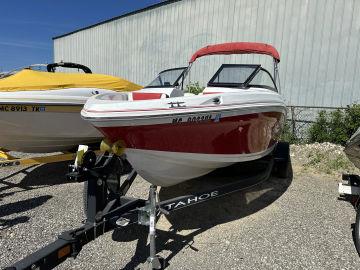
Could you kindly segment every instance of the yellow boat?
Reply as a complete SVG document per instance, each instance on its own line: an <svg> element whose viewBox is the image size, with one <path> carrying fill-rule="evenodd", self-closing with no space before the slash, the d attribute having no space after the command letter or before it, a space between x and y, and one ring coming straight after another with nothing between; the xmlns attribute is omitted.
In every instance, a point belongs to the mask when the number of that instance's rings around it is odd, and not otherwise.
<svg viewBox="0 0 360 270"><path fill-rule="evenodd" d="M72 63L57 63L47 65L47 71L38 71L27 68L14 72L0 76L0 148L9 150L32 153L44 153L70 150L81 144L88 144L100 142L103 137L101 133L81 118L80 111L88 98L98 94L139 90L141 86L119 77L100 74L91 74L90 69L84 66ZM58 66L66 68L82 68L86 73L76 73L54 72Z"/></svg>

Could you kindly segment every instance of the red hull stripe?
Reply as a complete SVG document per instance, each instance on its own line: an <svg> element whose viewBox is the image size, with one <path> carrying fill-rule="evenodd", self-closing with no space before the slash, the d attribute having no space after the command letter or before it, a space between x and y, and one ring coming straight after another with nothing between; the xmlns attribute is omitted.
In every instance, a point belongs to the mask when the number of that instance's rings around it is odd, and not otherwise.
<svg viewBox="0 0 360 270"><path fill-rule="evenodd" d="M134 126L106 127L97 127L103 134L113 142L120 140L124 141L127 148L151 150L177 152L212 154L243 154L254 153L264 151L274 144L279 131L279 123L282 123L283 114L278 112L270 112L266 113L252 114L223 118L216 120L212 119L204 121L187 122L185 118L181 123Z"/></svg>

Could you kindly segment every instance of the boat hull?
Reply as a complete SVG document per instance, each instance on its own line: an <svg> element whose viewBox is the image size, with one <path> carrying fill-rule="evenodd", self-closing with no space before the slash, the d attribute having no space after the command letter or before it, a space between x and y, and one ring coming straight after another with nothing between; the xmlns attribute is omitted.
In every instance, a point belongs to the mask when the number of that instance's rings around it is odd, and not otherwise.
<svg viewBox="0 0 360 270"><path fill-rule="evenodd" d="M75 148L80 144L89 144L100 142L103 137L101 133L90 124L82 119L80 113L87 99L97 93L114 93L114 91L105 89L83 88L66 88L68 89L30 91L0 92L0 148L7 150L30 153L43 153L67 151Z"/></svg>
<svg viewBox="0 0 360 270"><path fill-rule="evenodd" d="M97 127L105 136L113 142L120 140L125 147L128 160L141 176L148 181L159 186L171 186L206 174L216 169L237 163L259 159L271 153L276 143L284 118L284 112L278 107L279 111L253 113L216 119L216 117L201 121L192 121L184 123L178 123L132 126L117 126L115 122L112 127ZM194 116L185 116L185 119L192 118ZM266 108L258 108L263 111Z"/></svg>
<svg viewBox="0 0 360 270"><path fill-rule="evenodd" d="M120 139L125 143L126 148L174 152L193 153L210 154L249 154L263 151L273 144L280 130L281 122L283 122L284 113L280 112L262 112L219 118L216 113L212 118L210 113L207 120L200 119L206 119L206 115L200 117L198 122L196 120L183 123L171 123L148 125L126 126L118 126L115 121L111 126L97 128L108 138L114 143ZM179 116L173 115L174 118L196 119L196 116Z"/></svg>
<svg viewBox="0 0 360 270"><path fill-rule="evenodd" d="M127 158L137 172L145 179L153 184L160 186L170 186L208 173L215 169L231 165L235 163L259 159L272 152L282 128L285 119L286 109L284 102L277 93L265 90L252 90L226 93L171 98L156 100L128 102L122 101L115 96L97 96L88 100L82 112L83 118L92 123L108 139L113 143L118 143L124 147Z"/></svg>
<svg viewBox="0 0 360 270"><path fill-rule="evenodd" d="M45 111L39 112L28 112L0 111L0 147L4 149L15 151L33 153L41 153L63 151L69 150L80 144L89 144L99 142L103 137L101 133L81 118L80 113L82 105L76 106L61 106L61 111L49 112ZM43 108L49 108L46 106L39 106Z"/></svg>
<svg viewBox="0 0 360 270"><path fill-rule="evenodd" d="M256 160L261 158L271 153L274 148L275 144L263 151L247 154L219 155L194 153L172 152L135 149L127 149L126 154L129 161L140 175L149 182L155 185L165 187L175 185L188 180L205 175L218 168L229 166L235 163Z"/></svg>

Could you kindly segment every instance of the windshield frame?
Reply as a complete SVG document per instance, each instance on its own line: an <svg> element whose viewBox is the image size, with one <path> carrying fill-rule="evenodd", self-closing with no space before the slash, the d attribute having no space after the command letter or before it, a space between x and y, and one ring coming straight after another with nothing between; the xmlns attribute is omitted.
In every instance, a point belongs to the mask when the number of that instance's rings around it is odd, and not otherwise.
<svg viewBox="0 0 360 270"><path fill-rule="evenodd" d="M270 73L266 69L262 68L260 64L222 64L220 67L209 81L207 84L208 87L221 87L238 88L245 89L250 87L254 87L265 88L271 90L275 90L277 93L277 87L275 82L273 78ZM249 76L243 83L218 83L214 82L214 81L221 71L227 67L248 67L255 68L254 70ZM255 76L259 73L260 70L265 71L270 77L275 87L275 88L265 85L259 85L251 84L251 82Z"/></svg>
<svg viewBox="0 0 360 270"><path fill-rule="evenodd" d="M246 86L247 87L254 87L263 88L271 90L278 92L278 90L277 86L273 77L269 71L261 67L260 68L256 73L251 79ZM276 88L266 85L260 85L254 84L250 84L252 79L257 75L260 71L262 71L266 72L269 76L275 87Z"/></svg>
<svg viewBox="0 0 360 270"><path fill-rule="evenodd" d="M179 67L177 68L173 68L164 70L159 73L158 74L150 83L156 79L159 76L163 73L175 70L183 70L176 80L174 82L172 85L154 86L152 86L148 85L143 88L164 88L175 87L181 85L179 84L180 80L184 77L184 74L188 68L189 67Z"/></svg>

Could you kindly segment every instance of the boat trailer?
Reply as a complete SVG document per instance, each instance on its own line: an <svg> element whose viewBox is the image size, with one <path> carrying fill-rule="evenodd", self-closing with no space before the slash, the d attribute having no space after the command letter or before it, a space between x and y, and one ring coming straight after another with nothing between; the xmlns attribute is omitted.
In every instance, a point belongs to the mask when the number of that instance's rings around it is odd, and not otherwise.
<svg viewBox="0 0 360 270"><path fill-rule="evenodd" d="M37 165L44 164L54 163L73 160L76 158L76 153L66 153L58 154L47 156L40 156L25 158L18 158L11 155L6 151L1 151L0 149L0 158L3 160L0 160L0 168L23 166Z"/></svg>
<svg viewBox="0 0 360 270"><path fill-rule="evenodd" d="M57 154L53 154L44 156L34 156L22 158L15 157L10 154L8 150L2 149L0 146L0 168L22 166L39 165L44 164L57 163L67 161L75 160L78 155L79 155L78 151L70 152L65 152ZM99 146L96 144L92 145L88 146L86 148L87 150L90 146L92 150L93 149L99 149ZM98 154L102 152L102 150L93 150Z"/></svg>
<svg viewBox="0 0 360 270"><path fill-rule="evenodd" d="M153 185L149 188L149 195L147 200L125 196L137 174L127 162L125 158L114 154L104 153L99 157L92 151L88 151L83 154L80 165L70 165L70 171L67 176L71 180L84 183L86 192L85 203L86 223L82 226L72 230L66 231L59 235L58 239L10 266L5 270L17 270L22 269L37 270L51 269L62 263L69 257L76 258L83 246L109 231L132 224L137 223L148 227L150 245L149 256L146 263L147 269L164 269L165 261L157 255L156 246L156 222L161 214L167 215L174 211L226 195L231 193L250 188L268 179L274 171L281 177L285 176L283 170L289 163L289 156L288 143L279 147L280 151L274 151L274 154L257 161L264 165L265 169L255 175L248 176L236 181L213 189L174 198L163 201L157 201L157 187Z"/></svg>

